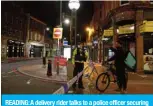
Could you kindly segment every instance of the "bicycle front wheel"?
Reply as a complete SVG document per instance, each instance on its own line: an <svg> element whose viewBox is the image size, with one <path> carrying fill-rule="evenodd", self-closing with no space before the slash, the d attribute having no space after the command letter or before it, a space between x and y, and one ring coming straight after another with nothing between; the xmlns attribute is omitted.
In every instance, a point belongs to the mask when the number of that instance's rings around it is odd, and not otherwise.
<svg viewBox="0 0 153 106"><path fill-rule="evenodd" d="M102 73L97 77L96 84L96 89L101 92L104 92L108 87L110 83L110 78L108 74L106 73Z"/></svg>

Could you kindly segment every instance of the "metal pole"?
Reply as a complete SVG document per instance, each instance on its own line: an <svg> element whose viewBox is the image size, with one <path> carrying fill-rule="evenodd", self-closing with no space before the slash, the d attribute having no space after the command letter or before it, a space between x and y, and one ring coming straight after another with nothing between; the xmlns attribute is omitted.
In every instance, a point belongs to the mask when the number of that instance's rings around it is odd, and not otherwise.
<svg viewBox="0 0 153 106"><path fill-rule="evenodd" d="M57 70L57 75L59 75L59 61L60 51L59 42L60 44L60 39L58 39L58 47L57 56L58 56L57 63L57 67L56 72ZM60 27L62 27L62 0L60 0Z"/></svg>
<svg viewBox="0 0 153 106"><path fill-rule="evenodd" d="M72 11L71 10L70 23L70 40L71 52L71 59L72 57L72 33L73 21Z"/></svg>
<svg viewBox="0 0 153 106"><path fill-rule="evenodd" d="M76 10L74 11L75 17L75 48L77 45L76 46L76 41L77 29L77 15Z"/></svg>
<svg viewBox="0 0 153 106"><path fill-rule="evenodd" d="M72 47L72 33L73 21L72 13L71 11L70 22L70 44Z"/></svg>
<svg viewBox="0 0 153 106"><path fill-rule="evenodd" d="M104 64L105 61L105 52L104 41L102 41L103 45L102 43L103 51L103 66L105 63Z"/></svg>
<svg viewBox="0 0 153 106"><path fill-rule="evenodd" d="M60 0L60 27L62 27L62 0Z"/></svg>

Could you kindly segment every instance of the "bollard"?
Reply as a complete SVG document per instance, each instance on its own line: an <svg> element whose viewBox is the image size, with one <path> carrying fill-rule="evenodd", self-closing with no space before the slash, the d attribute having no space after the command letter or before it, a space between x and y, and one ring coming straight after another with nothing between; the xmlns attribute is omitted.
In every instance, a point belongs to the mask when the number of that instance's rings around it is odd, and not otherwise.
<svg viewBox="0 0 153 106"><path fill-rule="evenodd" d="M48 67L47 72L47 76L52 76L52 64L51 60L48 60Z"/></svg>
<svg viewBox="0 0 153 106"><path fill-rule="evenodd" d="M57 66L56 72L57 70L57 75L59 75L59 58L57 61L57 65L56 68Z"/></svg>
<svg viewBox="0 0 153 106"><path fill-rule="evenodd" d="M43 57L43 65L45 69L46 66L46 57Z"/></svg>

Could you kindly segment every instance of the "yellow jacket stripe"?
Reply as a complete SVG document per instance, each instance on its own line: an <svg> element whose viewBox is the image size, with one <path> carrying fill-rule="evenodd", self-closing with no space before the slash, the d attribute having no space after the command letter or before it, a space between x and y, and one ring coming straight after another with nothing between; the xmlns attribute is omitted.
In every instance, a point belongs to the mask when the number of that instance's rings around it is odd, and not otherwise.
<svg viewBox="0 0 153 106"><path fill-rule="evenodd" d="M80 63L84 63L84 61L76 61L74 62Z"/></svg>

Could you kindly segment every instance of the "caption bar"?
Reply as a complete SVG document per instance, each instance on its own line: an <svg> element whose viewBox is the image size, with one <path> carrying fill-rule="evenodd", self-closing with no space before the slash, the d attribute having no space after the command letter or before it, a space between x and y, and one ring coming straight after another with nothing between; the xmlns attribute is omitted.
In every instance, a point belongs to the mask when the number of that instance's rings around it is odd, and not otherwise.
<svg viewBox="0 0 153 106"><path fill-rule="evenodd" d="M153 95L28 95L21 95L2 95L2 106L153 106L153 100L152 102Z"/></svg>

